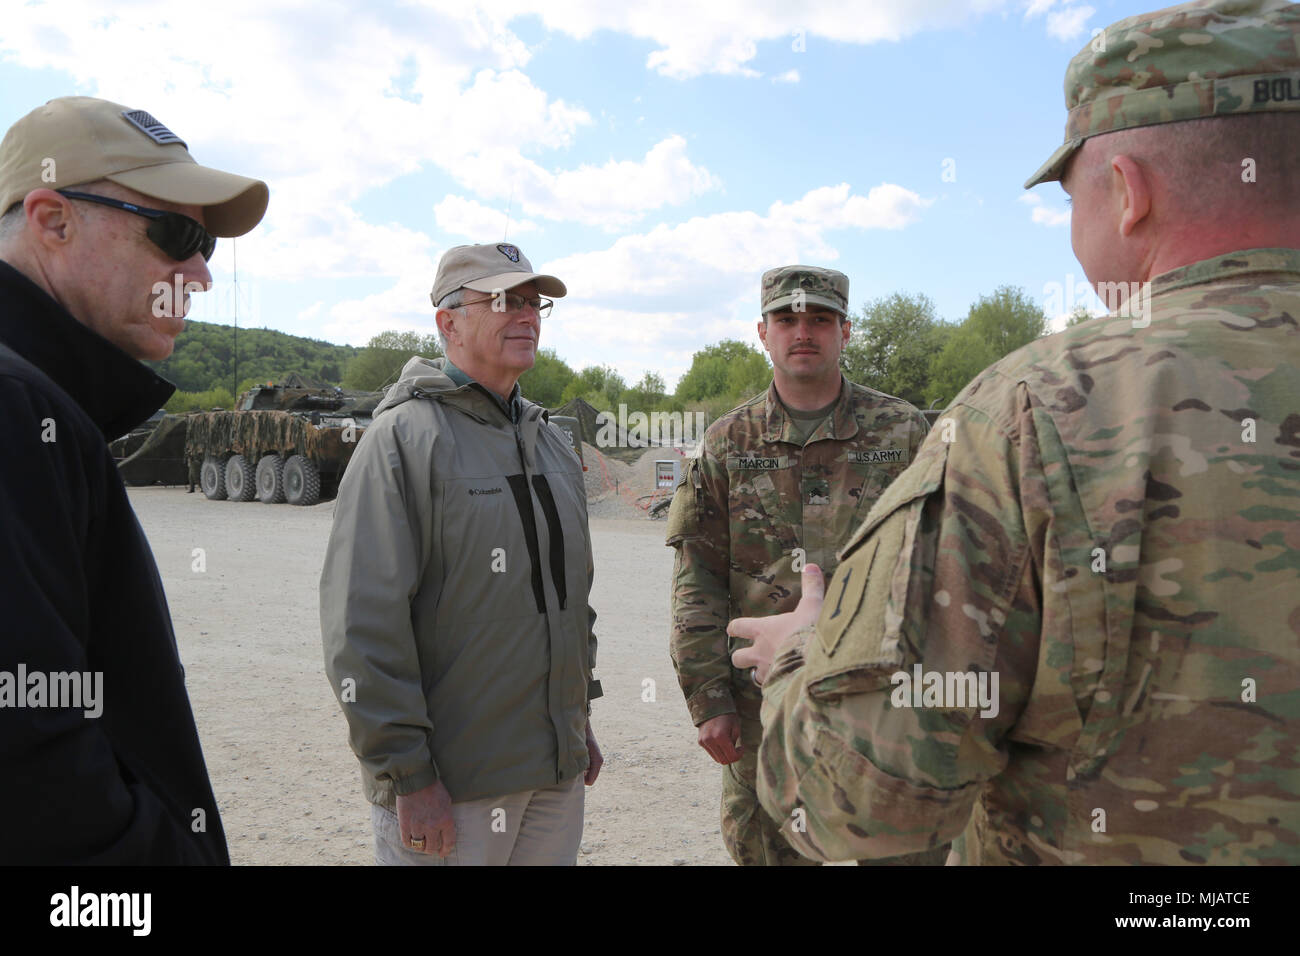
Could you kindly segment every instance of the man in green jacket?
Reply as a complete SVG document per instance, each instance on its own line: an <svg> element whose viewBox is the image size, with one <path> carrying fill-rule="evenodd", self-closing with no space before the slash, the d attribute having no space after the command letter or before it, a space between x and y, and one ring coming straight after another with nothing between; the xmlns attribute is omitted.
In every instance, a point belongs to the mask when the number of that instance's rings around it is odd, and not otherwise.
<svg viewBox="0 0 1300 956"><path fill-rule="evenodd" d="M522 398L516 381L534 362L541 322L566 286L554 276L538 275L517 247L505 243L455 247L442 256L431 297L446 359L412 358L375 412L341 483L321 584L321 621L327 674L350 725L350 742L359 759L376 833L376 861L382 864L574 864L582 836L584 783L593 784L603 761L587 717L600 683L591 678L595 659L594 612L587 603L593 568L581 466L563 432L547 422L545 409Z"/></svg>

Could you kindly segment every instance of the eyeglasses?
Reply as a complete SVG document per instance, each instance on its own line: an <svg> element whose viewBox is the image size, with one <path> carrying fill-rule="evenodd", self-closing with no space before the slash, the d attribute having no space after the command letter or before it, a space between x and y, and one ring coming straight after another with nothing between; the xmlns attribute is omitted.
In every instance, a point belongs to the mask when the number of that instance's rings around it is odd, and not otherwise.
<svg viewBox="0 0 1300 956"><path fill-rule="evenodd" d="M537 297L526 299L518 294L506 293L501 295L494 295L488 298L475 300L461 303L461 307L477 304L492 303L492 311L503 312L521 312L527 305L535 310L539 318L545 318L550 312L553 306L553 300ZM504 309L498 307L498 303L504 303Z"/></svg>
<svg viewBox="0 0 1300 956"><path fill-rule="evenodd" d="M187 261L196 253L201 253L205 261L211 259L214 253L217 240L196 220L175 212L146 208L131 203L102 196L67 190L57 190L67 198L91 202L127 211L151 220L146 232L148 238L168 255L179 262Z"/></svg>

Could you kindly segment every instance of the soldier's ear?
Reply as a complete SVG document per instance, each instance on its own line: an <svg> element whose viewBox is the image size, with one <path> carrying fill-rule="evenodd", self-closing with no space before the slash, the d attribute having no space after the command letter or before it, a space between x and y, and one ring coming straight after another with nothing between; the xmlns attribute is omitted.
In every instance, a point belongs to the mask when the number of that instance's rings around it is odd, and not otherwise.
<svg viewBox="0 0 1300 956"><path fill-rule="evenodd" d="M1149 215L1151 208L1152 192L1147 173L1139 163L1130 156L1119 154L1111 158L1112 186L1118 197L1120 212L1118 227L1121 236L1128 237L1139 223Z"/></svg>

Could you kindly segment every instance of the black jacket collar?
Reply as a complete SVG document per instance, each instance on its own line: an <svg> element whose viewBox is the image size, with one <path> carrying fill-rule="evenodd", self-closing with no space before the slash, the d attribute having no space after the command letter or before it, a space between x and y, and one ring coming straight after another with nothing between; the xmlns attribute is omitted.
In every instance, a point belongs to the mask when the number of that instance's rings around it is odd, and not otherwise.
<svg viewBox="0 0 1300 956"><path fill-rule="evenodd" d="M173 393L176 387L96 333L77 321L70 313L22 273L0 259L0 341L35 366L67 392L98 426L107 441L120 437L161 407Z"/></svg>

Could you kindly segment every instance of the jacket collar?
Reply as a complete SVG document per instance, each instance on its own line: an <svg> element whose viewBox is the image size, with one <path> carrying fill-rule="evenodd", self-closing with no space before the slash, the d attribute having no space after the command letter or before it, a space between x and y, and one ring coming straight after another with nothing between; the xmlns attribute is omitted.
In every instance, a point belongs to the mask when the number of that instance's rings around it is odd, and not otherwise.
<svg viewBox="0 0 1300 956"><path fill-rule="evenodd" d="M506 413L513 423L517 423L521 420L522 412L521 394L518 382L516 382L509 397L506 401L463 371L448 358L444 357L442 361L442 371L459 387L474 385L482 392L495 401L502 411Z"/></svg>
<svg viewBox="0 0 1300 956"><path fill-rule="evenodd" d="M122 436L162 406L175 391L175 386L95 332L83 325L43 290L8 263L0 259L0 340L58 384L93 420L107 441Z"/></svg>
<svg viewBox="0 0 1300 956"><path fill-rule="evenodd" d="M821 424L808 440L831 438L835 440L846 440L856 435L859 427L851 402L851 389L848 380L841 374L841 391L835 406L827 420ZM773 380L768 389L765 406L765 442L781 441L795 443L794 426L782 403Z"/></svg>
<svg viewBox="0 0 1300 956"><path fill-rule="evenodd" d="M1152 293L1161 293L1188 286L1261 273L1300 273L1300 250L1283 248L1256 248L1233 252L1193 263L1167 271L1152 278L1151 283Z"/></svg>

